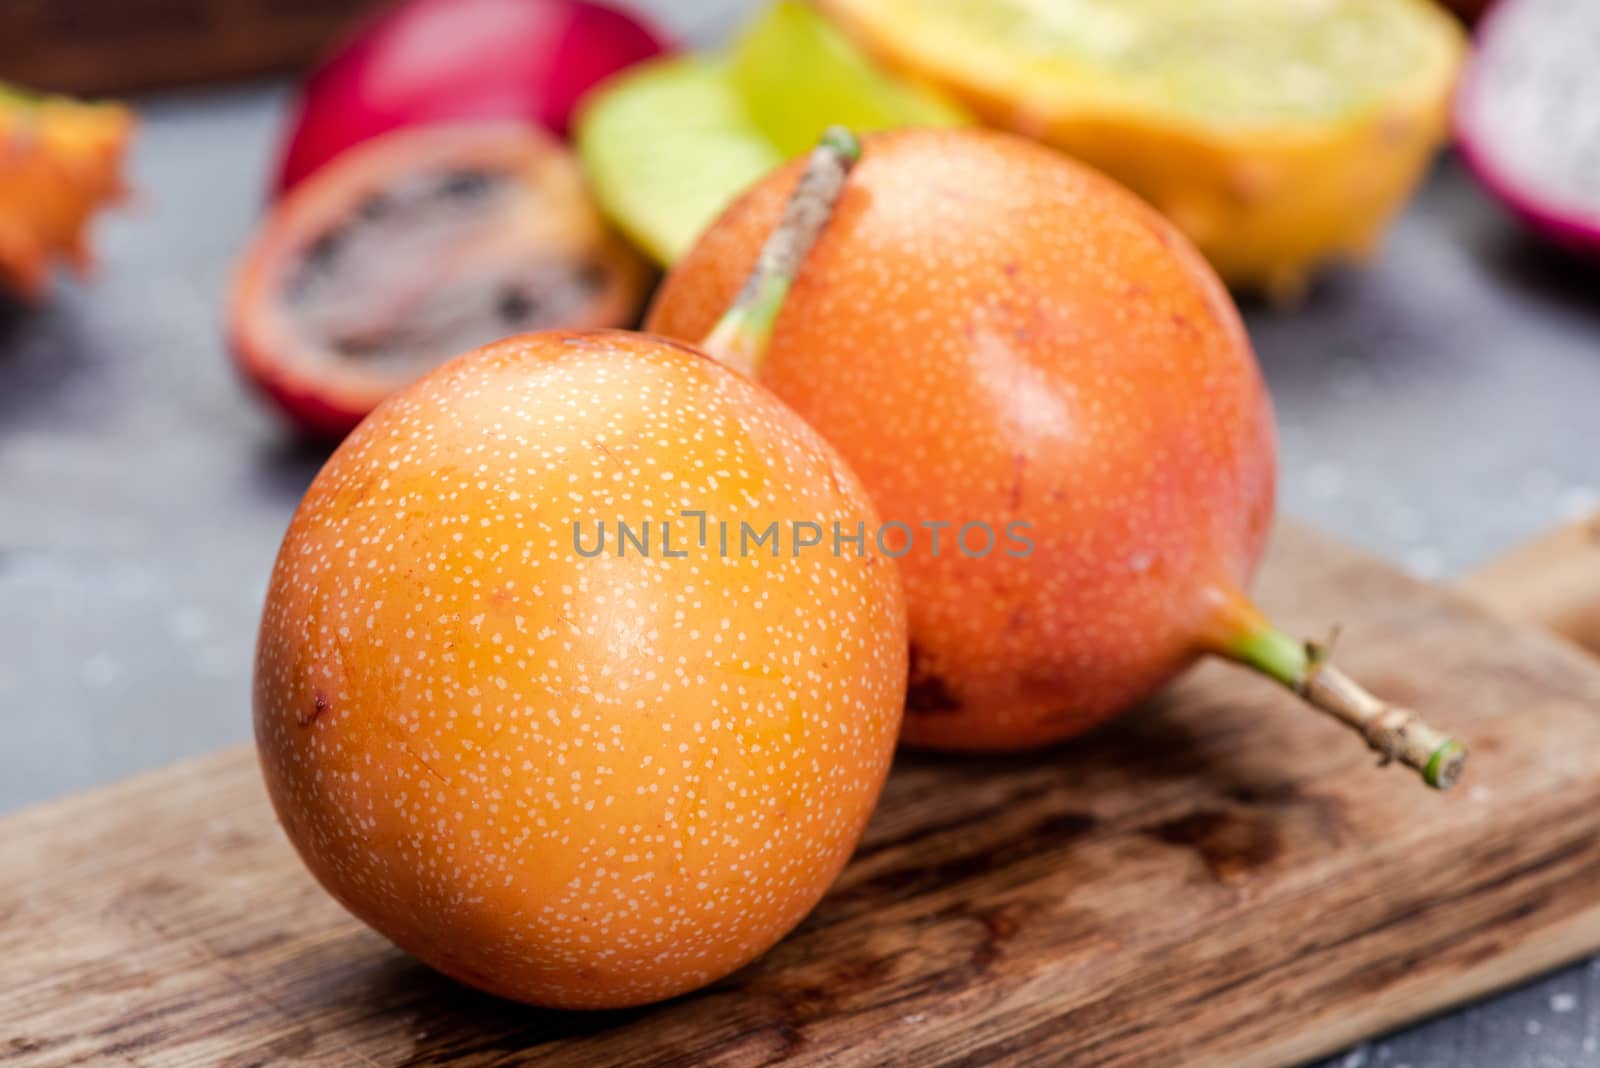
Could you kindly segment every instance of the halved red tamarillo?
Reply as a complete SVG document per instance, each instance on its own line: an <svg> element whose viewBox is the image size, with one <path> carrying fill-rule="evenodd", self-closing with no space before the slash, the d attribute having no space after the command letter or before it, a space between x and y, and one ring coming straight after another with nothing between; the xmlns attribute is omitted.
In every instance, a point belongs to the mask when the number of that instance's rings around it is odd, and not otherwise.
<svg viewBox="0 0 1600 1068"><path fill-rule="evenodd" d="M509 121L400 130L356 147L292 192L267 218L243 259L234 287L229 327L237 358L246 375L299 427L321 436L342 436L386 396L452 355L511 334L556 327L620 327L634 324L652 274L650 268L603 222L589 199L579 167L563 146L536 129Z"/></svg>

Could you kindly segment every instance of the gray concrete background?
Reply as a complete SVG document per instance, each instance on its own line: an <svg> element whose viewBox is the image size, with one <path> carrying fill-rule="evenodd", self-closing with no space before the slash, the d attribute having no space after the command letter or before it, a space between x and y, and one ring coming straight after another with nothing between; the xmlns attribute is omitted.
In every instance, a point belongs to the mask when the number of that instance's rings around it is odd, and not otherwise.
<svg viewBox="0 0 1600 1068"><path fill-rule="evenodd" d="M282 529L322 455L293 442L238 385L221 344L220 305L232 259L255 220L285 93L277 85L149 99L132 167L140 202L97 228L102 269L90 286L67 285L40 310L0 305L0 812L247 739L250 647L266 577ZM1448 159L1397 227L1380 263L1328 277L1300 310L1245 309L1282 421L1283 507L1426 576L1448 576L1600 501L1600 272L1567 262L1524 238ZM1600 959L1327 1061L1344 1068L1600 1068ZM656 3L668 23L694 41L714 38L745 3Z"/></svg>

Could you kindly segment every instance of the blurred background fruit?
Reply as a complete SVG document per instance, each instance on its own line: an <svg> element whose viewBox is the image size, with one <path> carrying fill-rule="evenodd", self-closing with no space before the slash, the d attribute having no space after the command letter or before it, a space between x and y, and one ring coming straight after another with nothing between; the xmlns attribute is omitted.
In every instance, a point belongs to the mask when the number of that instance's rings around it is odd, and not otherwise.
<svg viewBox="0 0 1600 1068"><path fill-rule="evenodd" d="M0 84L0 289L9 289L25 297L38 297L46 290L51 264L60 257L82 270L90 263L86 226L96 210L123 197L122 162L134 121L131 111L113 104L85 104L61 97L37 96Z"/></svg>
<svg viewBox="0 0 1600 1068"><path fill-rule="evenodd" d="M443 121L512 118L538 124L559 136L565 136L572 111L586 91L613 73L664 50L663 35L637 17L595 0L408 0L359 27L307 78L288 128L277 185L281 193L352 145L400 126Z"/></svg>
<svg viewBox="0 0 1600 1068"><path fill-rule="evenodd" d="M506 340L446 365L385 405L334 453L297 509L273 570L259 637L253 708L263 773L284 829L315 876L355 915L446 974L499 995L548 1006L595 1008L642 1004L690 991L757 958L810 912L850 857L883 786L898 734L907 676L904 605L894 567L851 552L738 553L698 550L696 514L786 528L803 515L832 530L878 524L868 496L834 449L770 393L690 347L639 334L550 332ZM575 551L575 529L589 547L619 520L656 528L655 552ZM447 778L423 811L403 801ZM639 518L616 511L620 502L637 502Z"/></svg>
<svg viewBox="0 0 1600 1068"><path fill-rule="evenodd" d="M577 146L603 209L652 256L665 265L677 259L735 195L779 163L808 149L828 125L841 124L862 132L905 126L948 126L971 122L965 111L930 89L893 76L875 65L801 0L779 0L743 28L724 54L652 61L599 88L579 112Z"/></svg>
<svg viewBox="0 0 1600 1068"><path fill-rule="evenodd" d="M719 58L691 55L648 63L626 73L599 90L579 116L575 143L598 201L620 228L658 263L669 264L689 248L704 226L717 216L735 194L784 161L776 148L764 137L728 75L726 62Z"/></svg>
<svg viewBox="0 0 1600 1068"><path fill-rule="evenodd" d="M729 77L756 126L785 161L812 149L825 126L835 123L861 133L905 126L956 126L972 121L965 111L927 86L892 75L868 59L851 41L818 15L809 0L776 0L734 38L729 50Z"/></svg>
<svg viewBox="0 0 1600 1068"><path fill-rule="evenodd" d="M1230 284L1293 296L1324 261L1366 257L1413 188L1445 132L1447 106L1462 48L1461 28L1430 0L1330 0L1312 4L1265 0L1076 0L1051 6L1020 0L821 0L821 4L858 42L895 67L931 78L961 96L985 121L1046 141L1109 173L1149 200L1192 238Z"/></svg>
<svg viewBox="0 0 1600 1068"><path fill-rule="evenodd" d="M1502 0L1479 26L1476 43L1457 99L1456 120L1459 149L1469 166L1487 188L1540 235L1575 252L1600 256L1600 5L1591 0Z"/></svg>
<svg viewBox="0 0 1600 1068"><path fill-rule="evenodd" d="M507 335L552 327L616 327L635 323L651 276L650 268L603 222L587 194L577 162L563 145L534 125L504 120L424 126L394 131L351 150L299 186L270 212L244 256L234 287L228 323L235 352L245 373L300 428L324 436L342 436L388 394L453 355Z"/></svg>
<svg viewBox="0 0 1600 1068"><path fill-rule="evenodd" d="M117 93L245 78L297 70L327 48L331 39L361 13L379 9L386 0L86 0L6 0L0 3L0 76L44 89L77 94Z"/></svg>

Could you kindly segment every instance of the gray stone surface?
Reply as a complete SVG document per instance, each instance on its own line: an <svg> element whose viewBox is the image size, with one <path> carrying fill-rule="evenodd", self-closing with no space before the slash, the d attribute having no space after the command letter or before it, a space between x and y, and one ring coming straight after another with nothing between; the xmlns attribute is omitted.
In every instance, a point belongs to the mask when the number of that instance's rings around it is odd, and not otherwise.
<svg viewBox="0 0 1600 1068"><path fill-rule="evenodd" d="M40 310L0 305L0 790L0 811L83 788L247 738L251 639L269 565L287 518L322 456L293 442L239 385L224 353L220 307L232 259L257 214L283 91L267 86L148 100L132 171L141 201L97 230L103 268L90 285L67 285ZM1451 574L1595 503L1600 485L1600 275L1559 259L1521 237L1455 165L1446 161L1399 225L1380 263L1329 277L1299 310L1246 309L1282 419L1284 507L1427 576ZM1331 1060L1344 1068L1600 1068L1600 961L1562 973ZM690 8L660 0L682 34L711 38L740 2Z"/></svg>

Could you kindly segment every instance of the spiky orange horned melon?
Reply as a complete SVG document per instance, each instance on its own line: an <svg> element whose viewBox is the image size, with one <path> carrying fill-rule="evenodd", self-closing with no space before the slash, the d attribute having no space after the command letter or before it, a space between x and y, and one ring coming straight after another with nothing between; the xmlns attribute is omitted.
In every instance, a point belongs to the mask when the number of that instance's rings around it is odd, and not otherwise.
<svg viewBox="0 0 1600 1068"><path fill-rule="evenodd" d="M64 257L81 271L90 261L84 232L90 216L103 205L119 200L126 191L121 176L122 160L134 120L129 110L114 104L88 104L61 97L34 96L0 85L0 286L31 299L44 295L51 266L56 257Z"/></svg>

